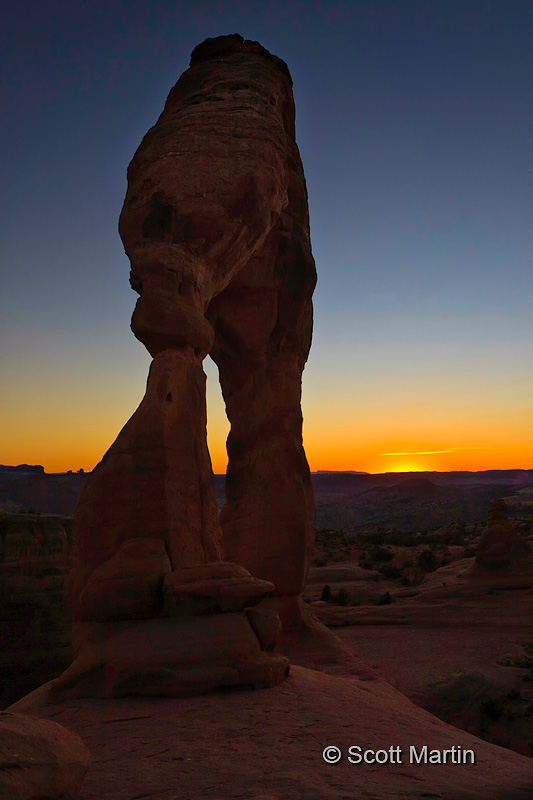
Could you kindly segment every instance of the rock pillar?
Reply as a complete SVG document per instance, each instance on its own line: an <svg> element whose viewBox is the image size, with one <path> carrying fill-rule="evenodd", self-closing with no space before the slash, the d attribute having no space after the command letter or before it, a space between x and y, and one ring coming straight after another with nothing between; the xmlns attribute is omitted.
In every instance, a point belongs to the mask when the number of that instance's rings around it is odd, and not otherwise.
<svg viewBox="0 0 533 800"><path fill-rule="evenodd" d="M267 686L281 681L288 670L288 661L275 653L280 626L276 611L260 600L268 595L294 605L305 580L314 521L312 490L301 438L301 375L311 340L311 296L316 278L310 249L306 189L294 133L292 83L286 65L259 45L237 35L208 40L193 50L191 65L172 90L157 124L146 134L128 169L128 189L118 228L131 263L130 284L139 295L131 328L153 357L145 398L86 483L74 519L74 568L70 578L76 661L56 683L56 692L114 697L129 693L178 694L238 685ZM210 351L218 365L231 425L227 495L221 530L217 516L213 476L206 441L205 379L201 361Z"/></svg>

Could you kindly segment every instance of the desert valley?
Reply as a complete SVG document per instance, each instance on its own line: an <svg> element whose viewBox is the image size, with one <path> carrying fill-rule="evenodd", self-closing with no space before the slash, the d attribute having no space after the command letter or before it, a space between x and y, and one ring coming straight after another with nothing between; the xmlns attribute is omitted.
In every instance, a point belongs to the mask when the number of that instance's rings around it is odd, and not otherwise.
<svg viewBox="0 0 533 800"><path fill-rule="evenodd" d="M284 646L293 663L309 667L324 677L322 701L327 703L328 677L352 675L382 679L426 711L472 735L531 758L533 751L533 556L533 471L513 470L474 473L366 474L321 472L312 474L317 510L316 542L303 598L308 610L335 634L337 651L332 654L332 641L291 641ZM49 475L34 467L0 468L2 581L2 636L3 708L13 703L59 675L70 664L70 617L63 586L71 564L72 511L87 474ZM103 734L130 723L110 720L98 733L90 717L75 723L107 747L121 741ZM123 716L149 721L154 713L146 700ZM487 522L492 509L504 502L506 520ZM267 715L299 715L302 710L289 706ZM119 793L109 773L104 785L118 797L134 796ZM219 504L223 501L224 476L216 476ZM236 714L235 697L222 700ZM65 721L69 714L58 709L57 721Z"/></svg>

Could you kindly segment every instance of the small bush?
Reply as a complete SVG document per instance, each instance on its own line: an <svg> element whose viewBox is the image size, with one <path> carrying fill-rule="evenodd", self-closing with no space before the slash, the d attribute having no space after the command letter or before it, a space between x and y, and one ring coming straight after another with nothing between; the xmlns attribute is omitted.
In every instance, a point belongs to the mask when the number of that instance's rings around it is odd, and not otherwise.
<svg viewBox="0 0 533 800"><path fill-rule="evenodd" d="M333 598L333 603L340 606L347 606L349 602L349 596L345 588L341 588L337 594Z"/></svg>
<svg viewBox="0 0 533 800"><path fill-rule="evenodd" d="M492 721L496 721L500 719L503 713L503 709L501 703L497 700L493 698L489 698L481 704L479 710L481 715Z"/></svg>
<svg viewBox="0 0 533 800"><path fill-rule="evenodd" d="M391 561L394 557L393 553L389 550L383 547L375 547L371 552L370 557L375 561L382 562L386 562Z"/></svg>
<svg viewBox="0 0 533 800"><path fill-rule="evenodd" d="M436 569L438 564L436 555L433 551L429 549L425 549L418 554L417 559L417 564L420 568L426 572L431 572Z"/></svg>
<svg viewBox="0 0 533 800"><path fill-rule="evenodd" d="M379 570L384 577L388 579L396 579L400 577L401 573L400 569L390 564L386 564L381 566Z"/></svg>
<svg viewBox="0 0 533 800"><path fill-rule="evenodd" d="M331 602L332 598L332 593L330 585L325 585L322 590L321 599L323 601L327 602Z"/></svg>

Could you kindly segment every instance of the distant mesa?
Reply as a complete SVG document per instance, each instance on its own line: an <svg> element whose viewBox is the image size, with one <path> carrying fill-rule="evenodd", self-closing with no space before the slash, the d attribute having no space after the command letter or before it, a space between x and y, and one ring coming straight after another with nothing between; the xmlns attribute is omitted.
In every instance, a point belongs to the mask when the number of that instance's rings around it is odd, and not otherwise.
<svg viewBox="0 0 533 800"><path fill-rule="evenodd" d="M0 465L0 481L5 479L5 476L14 475L16 476L38 474L44 474L44 467L40 465L35 465L21 464L16 466Z"/></svg>
<svg viewBox="0 0 533 800"><path fill-rule="evenodd" d="M27 473L31 472L38 473L44 473L44 467L40 465L35 465L21 464L16 466L0 465L0 471L11 472L20 472Z"/></svg>
<svg viewBox="0 0 533 800"><path fill-rule="evenodd" d="M346 474L351 475L367 475L372 474L367 472L350 470L317 470L316 473L311 473L319 475L323 474L340 475Z"/></svg>

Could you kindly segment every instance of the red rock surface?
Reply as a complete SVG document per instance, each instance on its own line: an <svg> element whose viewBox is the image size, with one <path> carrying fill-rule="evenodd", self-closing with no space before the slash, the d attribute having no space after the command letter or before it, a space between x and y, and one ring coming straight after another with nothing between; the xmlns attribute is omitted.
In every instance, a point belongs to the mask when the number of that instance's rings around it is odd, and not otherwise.
<svg viewBox="0 0 533 800"><path fill-rule="evenodd" d="M368 800L529 800L533 786L532 760L488 743L434 718L381 680L361 680L351 675L333 675L294 666L288 679L266 692L240 691L181 699L133 698L103 702L99 700L68 701L60 706L46 705L46 687L15 705L14 709L59 719L82 736L90 749L93 760L82 791L81 800L100 800L103 796L119 800L141 797L153 800L201 800L255 800L265 796L280 800L334 800L361 798ZM441 750L459 747L475 751L475 764L409 764L409 746ZM348 748L353 745L374 750L400 746L404 763L353 764L348 761ZM340 763L325 764L322 751L333 744L344 752Z"/></svg>
<svg viewBox="0 0 533 800"><path fill-rule="evenodd" d="M2 711L0 715L0 796L8 800L75 800L79 795L80 789L90 761L90 754L80 737L66 729L58 723L28 715Z"/></svg>
<svg viewBox="0 0 533 800"><path fill-rule="evenodd" d="M231 428L228 444L227 502L222 514L227 559L241 563L254 575L274 583L277 595L298 594L303 586L314 529L313 495L301 437L301 374L310 346L312 320L311 297L316 278L310 246L306 188L294 133L294 109L290 76L285 65L258 45L235 36L206 41L194 51L190 68L172 90L161 118L145 138L129 168L129 189L121 219L121 234L132 263L132 285L142 292L131 326L153 354L165 344L191 344L201 355L209 351L218 365ZM157 317L157 334L147 334L148 318ZM162 320L168 320L168 335L161 330Z"/></svg>
<svg viewBox="0 0 533 800"><path fill-rule="evenodd" d="M143 401L86 483L74 517L74 568L69 582L74 620L91 624L76 626L77 659L71 670L87 691L112 697L123 692L123 679L106 674L105 657L114 659L125 635L104 624L122 619L134 620L164 616L173 637L187 624L183 616L212 613L212 636L221 611L235 615L223 624L245 624L253 638L273 651L276 625L264 623L257 637L242 610L272 593L287 600L280 606L285 620L299 623L297 598L305 581L314 531L313 492L302 443L301 376L310 346L312 322L311 297L316 279L310 245L306 187L294 134L292 83L285 64L256 43L235 35L206 41L192 53L191 65L172 90L158 122L145 136L128 169L128 189L118 228L131 263L131 286L140 294L132 319L132 331L154 357ZM248 569L248 575L222 578L224 547L217 512L214 481L206 441L205 377L200 363L209 351L217 363L231 426L226 505L222 513L226 558ZM95 638L108 637L98 690L83 669L92 659ZM267 685L286 671L286 660L272 654L271 674L243 679L246 685ZM172 695L186 679L162 679L153 652L146 656L146 668L159 688L167 684ZM140 549L124 552L134 543L152 541L165 550L169 561L164 567ZM190 585L181 581L183 570L212 564L217 575ZM149 633L144 625L141 639L151 647L167 647L159 618ZM224 659L228 656L203 638L198 658ZM269 659L263 652L251 672ZM250 673L250 664L236 668L243 675ZM137 664L135 686L143 685ZM268 606L265 620L278 610Z"/></svg>
<svg viewBox="0 0 533 800"><path fill-rule="evenodd" d="M94 570L116 553L125 540L137 537L163 539L172 567L177 568L219 560L222 554L221 533L218 522L211 467L206 441L205 375L192 352L169 349L159 354L152 363L146 393L141 404L88 480L81 495L74 517L74 547L75 569L71 578L75 617L79 594Z"/></svg>
<svg viewBox="0 0 533 800"><path fill-rule="evenodd" d="M519 580L521 573L529 573L530 579L530 585L533 585L533 557L528 547L518 534L512 522L507 518L505 501L499 500L492 507L485 530L480 539L476 551L476 562L471 576L482 580L487 577L486 572L492 573L491 579L497 576L503 579L508 578L515 578Z"/></svg>

